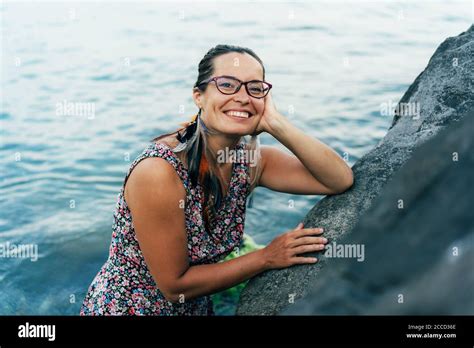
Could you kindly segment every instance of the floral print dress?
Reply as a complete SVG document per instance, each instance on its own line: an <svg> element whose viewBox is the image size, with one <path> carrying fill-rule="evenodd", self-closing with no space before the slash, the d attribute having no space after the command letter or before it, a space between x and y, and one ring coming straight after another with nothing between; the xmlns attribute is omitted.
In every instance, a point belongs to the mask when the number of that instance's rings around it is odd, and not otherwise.
<svg viewBox="0 0 474 348"><path fill-rule="evenodd" d="M124 197L125 184L134 167L142 160L149 157L161 157L172 165L182 181L186 191L185 210L185 223L187 234L188 257L190 265L215 263L221 260L235 248L240 246L243 239L246 205L250 187L249 170L248 161L234 161L228 192L211 225L212 237L204 228L201 198L203 193L200 185L193 187L186 168L174 152L165 144L152 142L132 163L126 176L117 200L114 216L113 230L108 258L90 285L80 311L80 315L214 315L212 300L209 295L173 303L167 300L159 290L146 264L137 240L130 211ZM245 149L245 143L240 142L235 148L237 152ZM236 157L244 160L245 155Z"/></svg>

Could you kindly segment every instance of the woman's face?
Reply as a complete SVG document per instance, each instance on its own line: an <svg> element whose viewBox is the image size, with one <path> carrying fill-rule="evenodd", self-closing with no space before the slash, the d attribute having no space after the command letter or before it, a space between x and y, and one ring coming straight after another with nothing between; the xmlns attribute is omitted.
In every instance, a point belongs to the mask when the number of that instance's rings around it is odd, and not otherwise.
<svg viewBox="0 0 474 348"><path fill-rule="evenodd" d="M241 136L254 133L264 109L264 98L259 99L249 96L243 84L237 93L232 95L226 95L220 92L217 88L215 82L209 82L204 93L196 89L193 93L193 98L197 106L202 108L202 118L207 128L224 134ZM263 69L259 62L250 55L235 52L231 52L214 58L213 63L214 71L211 77L226 75L227 76L232 76L244 82L252 80L263 80ZM250 113L248 118L237 117L228 115L230 110L239 111L246 111Z"/></svg>

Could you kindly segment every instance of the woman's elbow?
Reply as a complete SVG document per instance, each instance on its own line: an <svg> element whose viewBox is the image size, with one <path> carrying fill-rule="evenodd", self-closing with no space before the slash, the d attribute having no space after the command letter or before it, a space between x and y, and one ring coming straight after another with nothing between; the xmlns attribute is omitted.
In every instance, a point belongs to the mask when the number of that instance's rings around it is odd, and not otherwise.
<svg viewBox="0 0 474 348"><path fill-rule="evenodd" d="M177 303L181 304L189 300L193 299L196 295L192 294L190 290L190 284L184 283L182 279L175 281L171 284L160 289L165 299L172 303L177 304Z"/></svg>
<svg viewBox="0 0 474 348"><path fill-rule="evenodd" d="M342 179L342 183L336 191L336 194L340 194L345 192L351 188L353 186L354 182L354 178L352 170L350 168L349 175L348 173L343 181Z"/></svg>
<svg viewBox="0 0 474 348"><path fill-rule="evenodd" d="M172 303L176 304L178 303L182 303L184 299L184 294L180 294L170 291L162 291L162 293L166 300Z"/></svg>
<svg viewBox="0 0 474 348"><path fill-rule="evenodd" d="M350 169L348 176L348 177L346 185L346 190L347 190L353 186L354 182L354 177L352 169Z"/></svg>
<svg viewBox="0 0 474 348"><path fill-rule="evenodd" d="M183 292L178 285L177 282L170 282L164 283L162 281L159 287L159 290L163 296L166 300L172 303L182 303L184 298L184 294L181 292Z"/></svg>

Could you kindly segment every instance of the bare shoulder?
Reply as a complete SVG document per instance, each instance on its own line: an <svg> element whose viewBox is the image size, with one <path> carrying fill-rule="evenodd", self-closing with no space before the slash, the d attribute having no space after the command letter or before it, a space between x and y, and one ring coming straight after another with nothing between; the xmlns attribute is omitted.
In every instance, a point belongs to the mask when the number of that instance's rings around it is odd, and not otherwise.
<svg viewBox="0 0 474 348"><path fill-rule="evenodd" d="M266 163L269 159L271 160L274 155L279 151L278 149L272 146L266 145L261 145L260 147L260 151L262 163L262 165L264 168Z"/></svg>
<svg viewBox="0 0 474 348"><path fill-rule="evenodd" d="M262 160L269 162L273 160L277 160L288 159L288 155L289 156L293 155L287 151L285 151L275 146L265 145L260 146L261 150Z"/></svg>
<svg viewBox="0 0 474 348"><path fill-rule="evenodd" d="M170 200L174 201L185 198L185 191L181 180L172 165L163 158L155 157L147 157L139 162L132 171L127 181L124 194L128 205L133 211L133 207L142 206L145 204L152 205L158 205Z"/></svg>

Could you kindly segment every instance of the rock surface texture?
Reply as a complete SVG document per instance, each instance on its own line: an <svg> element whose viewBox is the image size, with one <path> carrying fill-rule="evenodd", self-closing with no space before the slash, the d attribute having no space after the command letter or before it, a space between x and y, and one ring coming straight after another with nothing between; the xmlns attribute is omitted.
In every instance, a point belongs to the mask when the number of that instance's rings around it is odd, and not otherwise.
<svg viewBox="0 0 474 348"><path fill-rule="evenodd" d="M352 231L338 241L341 246L364 246L364 256L360 262L353 258L331 258L306 296L287 308L282 314L316 314L335 315L343 314L364 315L463 315L474 314L474 216L473 212L474 200L473 174L474 170L474 108L456 124L449 127L420 147L395 175Z"/></svg>

